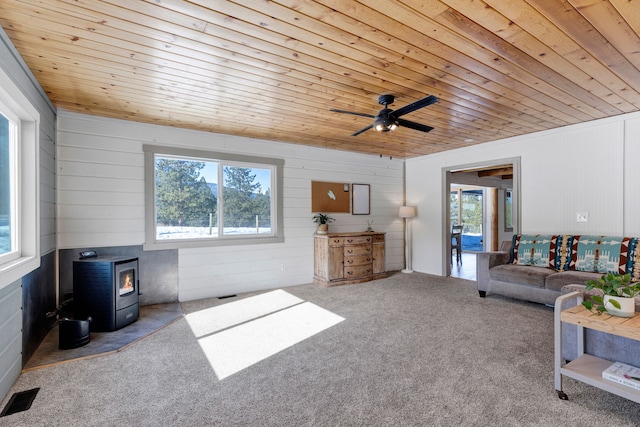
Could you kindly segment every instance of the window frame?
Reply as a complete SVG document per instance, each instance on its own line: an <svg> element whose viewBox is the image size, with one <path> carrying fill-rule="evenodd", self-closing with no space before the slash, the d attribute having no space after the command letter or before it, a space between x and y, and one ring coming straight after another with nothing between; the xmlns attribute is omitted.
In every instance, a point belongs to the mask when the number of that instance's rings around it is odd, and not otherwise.
<svg viewBox="0 0 640 427"><path fill-rule="evenodd" d="M40 166L39 153L39 132L40 115L37 110L1 67L0 70L0 108L5 116L9 118L16 126L15 132L17 137L15 152L13 156L13 176L16 181L14 185L15 195L12 201L15 211L15 255L4 257L0 260L0 290L40 267L40 233L39 170Z"/></svg>
<svg viewBox="0 0 640 427"><path fill-rule="evenodd" d="M144 250L174 249L273 243L284 243L283 210L283 172L284 160L280 159L192 149L152 145L143 145L145 172L145 242L143 246ZM225 235L209 238L160 240L156 239L155 170L156 157L172 157L204 161L223 162L219 171L219 177L222 172L222 166L266 168L273 168L273 175L271 192L272 214L271 224L272 232L267 235L254 234L248 235ZM219 195L224 184L219 182ZM221 204L218 209L223 209Z"/></svg>

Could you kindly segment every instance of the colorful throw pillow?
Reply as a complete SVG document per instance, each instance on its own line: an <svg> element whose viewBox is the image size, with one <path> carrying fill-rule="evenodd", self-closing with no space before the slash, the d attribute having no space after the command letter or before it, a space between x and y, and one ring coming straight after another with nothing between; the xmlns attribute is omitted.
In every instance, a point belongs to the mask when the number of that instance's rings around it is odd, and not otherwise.
<svg viewBox="0 0 640 427"><path fill-rule="evenodd" d="M568 270L584 271L604 273L610 272L615 273L626 274L628 265L630 244L632 239L628 237L609 236L574 235L571 249L571 259Z"/></svg>
<svg viewBox="0 0 640 427"><path fill-rule="evenodd" d="M640 246L639 248L640 239L634 237L630 238L629 245L629 253L626 272L631 274L633 283L640 281Z"/></svg>
<svg viewBox="0 0 640 427"><path fill-rule="evenodd" d="M510 264L516 264L517 254L517 247L519 240L521 236L520 234L514 234L512 238L512 243L510 249L510 258L508 262Z"/></svg>
<svg viewBox="0 0 640 427"><path fill-rule="evenodd" d="M571 250L573 239L573 235L559 235L552 239L552 244L550 251L554 256L554 266L551 268L555 268L558 271L568 271L571 258Z"/></svg>
<svg viewBox="0 0 640 427"><path fill-rule="evenodd" d="M555 254L550 251L552 240L558 236L550 235L524 235L515 235L513 248L514 256L513 264L555 268Z"/></svg>

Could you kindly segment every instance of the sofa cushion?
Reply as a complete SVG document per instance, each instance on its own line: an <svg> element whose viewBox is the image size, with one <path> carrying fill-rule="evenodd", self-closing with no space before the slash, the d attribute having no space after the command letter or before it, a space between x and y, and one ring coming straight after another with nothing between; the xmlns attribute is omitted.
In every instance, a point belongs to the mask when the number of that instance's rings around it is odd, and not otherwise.
<svg viewBox="0 0 640 427"><path fill-rule="evenodd" d="M498 265L490 269L490 277L493 280L543 288L545 287L545 279L550 275L556 273L556 271L551 269L531 266L508 264Z"/></svg>
<svg viewBox="0 0 640 427"><path fill-rule="evenodd" d="M584 286L587 280L598 279L602 276L600 273L577 271L562 271L551 275L547 276L545 286L548 289L560 292L564 286L575 284Z"/></svg>
<svg viewBox="0 0 640 427"><path fill-rule="evenodd" d="M572 242L571 259L569 266L569 270L598 272L599 273L606 273L610 272L624 274L627 272L629 255L629 250L632 239L628 237L608 236L575 235Z"/></svg>
<svg viewBox="0 0 640 427"><path fill-rule="evenodd" d="M548 235L526 235L524 234L515 236L513 254L514 257L513 264L555 268L555 253L550 252L551 247L556 248L555 240L558 236Z"/></svg>

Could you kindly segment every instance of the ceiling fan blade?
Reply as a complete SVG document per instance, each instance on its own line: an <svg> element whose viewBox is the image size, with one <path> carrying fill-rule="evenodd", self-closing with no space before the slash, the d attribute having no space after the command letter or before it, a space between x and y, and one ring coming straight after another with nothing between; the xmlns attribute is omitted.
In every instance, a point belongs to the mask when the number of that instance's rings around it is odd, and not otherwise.
<svg viewBox="0 0 640 427"><path fill-rule="evenodd" d="M394 110L393 114L396 118L432 104L438 102L438 98L432 95L430 95L413 103L407 105L396 110Z"/></svg>
<svg viewBox="0 0 640 427"><path fill-rule="evenodd" d="M429 132L434 129L433 127L406 120L402 119L397 119L400 126L424 132Z"/></svg>
<svg viewBox="0 0 640 427"><path fill-rule="evenodd" d="M351 136L356 136L372 128L373 126L374 125L370 125L352 134Z"/></svg>
<svg viewBox="0 0 640 427"><path fill-rule="evenodd" d="M329 111L341 113L349 114L366 117L371 118L375 118L376 116L368 114L341 110L334 109L330 109Z"/></svg>

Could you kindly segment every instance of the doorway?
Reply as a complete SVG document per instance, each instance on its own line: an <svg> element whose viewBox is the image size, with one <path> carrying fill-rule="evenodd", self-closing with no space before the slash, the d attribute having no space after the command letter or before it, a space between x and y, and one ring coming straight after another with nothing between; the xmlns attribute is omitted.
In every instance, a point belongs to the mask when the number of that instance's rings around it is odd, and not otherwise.
<svg viewBox="0 0 640 427"><path fill-rule="evenodd" d="M450 204L449 221L451 225L451 241L452 247L450 265L450 276L472 281L476 279L476 253L484 249L484 222L485 215L484 198L485 188L477 186L463 185L452 183L450 187Z"/></svg>
<svg viewBox="0 0 640 427"><path fill-rule="evenodd" d="M442 169L445 175L443 222L443 250L445 255L443 259L443 270L444 274L475 281L475 253L481 251L498 250L500 242L510 239L514 232L519 229L519 192L520 158L514 158ZM453 240L451 234L452 226L460 223L464 224L462 238L462 256L459 261L452 249Z"/></svg>

